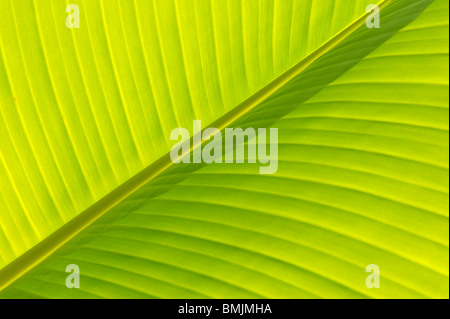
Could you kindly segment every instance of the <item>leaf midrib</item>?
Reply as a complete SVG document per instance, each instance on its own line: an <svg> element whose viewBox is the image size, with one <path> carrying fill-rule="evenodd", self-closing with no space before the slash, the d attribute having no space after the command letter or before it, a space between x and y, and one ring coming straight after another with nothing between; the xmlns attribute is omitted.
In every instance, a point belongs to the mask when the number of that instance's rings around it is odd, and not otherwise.
<svg viewBox="0 0 450 319"><path fill-rule="evenodd" d="M161 174L173 165L169 152L163 156L98 201L43 240L0 270L0 292L43 261L110 210L150 181ZM365 23L368 13L364 13L361 17L341 31L308 56L240 104L211 124L207 128L213 127L220 131L234 123L270 97L292 80L317 60L341 43ZM381 11L394 0L380 0L378 5ZM191 145L188 153L201 146L204 142Z"/></svg>

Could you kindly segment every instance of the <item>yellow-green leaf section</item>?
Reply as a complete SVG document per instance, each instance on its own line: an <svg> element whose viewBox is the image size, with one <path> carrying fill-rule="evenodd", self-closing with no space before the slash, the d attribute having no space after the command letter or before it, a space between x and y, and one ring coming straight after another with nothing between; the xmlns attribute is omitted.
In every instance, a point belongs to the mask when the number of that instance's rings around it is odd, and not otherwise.
<svg viewBox="0 0 450 319"><path fill-rule="evenodd" d="M65 26L65 1L0 1L1 9L12 13L1 21L1 133L0 246L1 252L0 297L88 298L92 297L235 298L368 298L448 298L448 1L386 1L381 4L382 28L367 29L364 14L368 1L127 1L80 1L81 29L68 30ZM193 119L227 126L279 128L279 169L275 175L260 176L258 164L170 165L167 155L171 130L178 126L190 128ZM65 288L65 266L74 263L81 267L81 289ZM380 289L367 289L365 267L370 264L380 265L382 285Z"/></svg>

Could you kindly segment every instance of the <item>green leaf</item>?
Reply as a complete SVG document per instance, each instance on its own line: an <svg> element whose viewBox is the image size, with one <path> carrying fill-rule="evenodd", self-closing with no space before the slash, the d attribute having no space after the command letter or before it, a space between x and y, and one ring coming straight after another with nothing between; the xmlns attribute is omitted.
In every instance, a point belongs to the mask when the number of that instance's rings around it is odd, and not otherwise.
<svg viewBox="0 0 450 319"><path fill-rule="evenodd" d="M380 29L367 29L365 10L370 1L138 1L125 3L120 1L80 1L81 29L66 29L66 1L1 1L0 9L10 13L0 22L1 134L0 165L0 298L8 298L345 298L448 298L449 240L448 199L448 1L382 1ZM169 157L171 130L177 127L191 128L193 118L216 127L271 127L279 129L279 171L273 175L259 175L259 164L172 164ZM382 281L379 290L366 288L366 265L378 264ZM80 266L81 289L68 289L65 284L68 264Z"/></svg>

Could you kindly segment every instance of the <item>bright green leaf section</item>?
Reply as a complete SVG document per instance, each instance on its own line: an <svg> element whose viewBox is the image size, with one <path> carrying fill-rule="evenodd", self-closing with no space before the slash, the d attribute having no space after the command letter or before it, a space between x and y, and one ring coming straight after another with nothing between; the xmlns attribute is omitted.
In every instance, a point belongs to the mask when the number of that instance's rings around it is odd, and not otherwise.
<svg viewBox="0 0 450 319"><path fill-rule="evenodd" d="M236 123L240 126L275 127L279 129L279 170L275 175L259 175L259 164L180 165L171 167L105 215L57 252L5 289L1 297L50 297L89 298L94 297L231 298L337 298L448 298L449 236L448 209L448 3L444 1L397 1L383 10L384 29L368 30L363 26ZM65 266L72 263L79 264L82 276L81 289L65 288ZM367 289L365 267L370 264L380 265L382 285L380 289Z"/></svg>
<svg viewBox="0 0 450 319"><path fill-rule="evenodd" d="M191 128L192 119L201 119L206 126L223 115L296 63L303 59L363 14L369 0L340 0L226 1L222 0L178 1L126 1L0 0L0 11L5 13L0 22L0 145L0 269L9 263L134 175L168 152L170 131L178 126ZM70 3L80 6L80 29L66 29L66 6Z"/></svg>
<svg viewBox="0 0 450 319"><path fill-rule="evenodd" d="M448 0L425 1L395 1L382 11L382 28L369 30L364 25L348 36L339 39L339 44L246 115L235 122L234 126L273 127L279 129L279 169L275 175L259 175L259 164L176 165L171 167L112 209L55 253L11 284L0 293L0 297L81 298L116 297L201 298L449 298L448 146ZM294 32L307 33L311 39L291 44L288 51L273 48L274 70L282 70L280 58L289 60L291 54L306 53L309 47L321 44L312 39L314 31L306 31L300 24L297 31L291 28L289 40ZM239 60L235 46L229 46L234 62L244 64L248 69L243 78L249 85L269 76L269 69L249 59ZM81 289L65 288L65 266L73 263L79 265L81 272ZM368 264L377 264L381 271L381 289L367 289L365 268ZM333 26L344 17L354 17L350 12L334 10ZM265 35L261 28L246 24L244 31ZM301 18L304 11L283 8L283 16L292 11ZM318 38L329 29L316 29ZM252 37L243 41L245 45L255 43ZM308 1L300 1L302 7L308 9ZM237 6L245 18L245 6ZM333 1L337 7L348 1ZM189 129L192 118L184 119Z"/></svg>

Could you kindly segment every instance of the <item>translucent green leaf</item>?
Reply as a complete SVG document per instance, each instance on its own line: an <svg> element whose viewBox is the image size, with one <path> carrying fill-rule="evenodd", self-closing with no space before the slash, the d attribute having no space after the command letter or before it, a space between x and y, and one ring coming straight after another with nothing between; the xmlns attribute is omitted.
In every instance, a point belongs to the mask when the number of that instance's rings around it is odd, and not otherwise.
<svg viewBox="0 0 450 319"><path fill-rule="evenodd" d="M12 12L0 20L0 89L0 160L0 298L369 298L449 298L448 142L448 0L381 1L381 28L368 29L365 24L368 1L341 0L249 1L77 1L82 15L79 30L65 27L66 1L0 1L1 12ZM217 128L236 127L279 128L279 167L276 175L259 175L259 164L172 164L169 157L171 131L177 127L191 128L193 118ZM366 288L366 265L378 264L382 281L379 290ZM80 266L81 289L68 289L65 284L68 264Z"/></svg>

